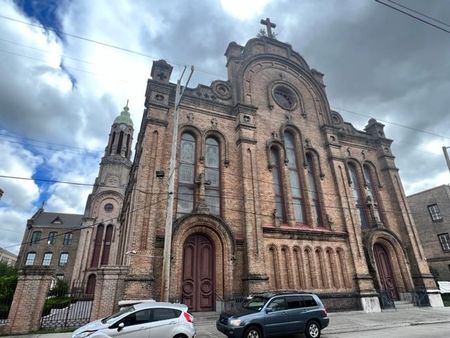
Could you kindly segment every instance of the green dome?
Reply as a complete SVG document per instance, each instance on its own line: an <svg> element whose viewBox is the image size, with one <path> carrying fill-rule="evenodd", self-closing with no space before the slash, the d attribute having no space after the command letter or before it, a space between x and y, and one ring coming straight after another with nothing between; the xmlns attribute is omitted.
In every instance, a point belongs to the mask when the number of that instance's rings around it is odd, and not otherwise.
<svg viewBox="0 0 450 338"><path fill-rule="evenodd" d="M115 124L125 124L130 126L133 127L133 123L131 118L130 115L128 106L128 102L127 100L127 104L123 109L120 115L115 118L114 123Z"/></svg>

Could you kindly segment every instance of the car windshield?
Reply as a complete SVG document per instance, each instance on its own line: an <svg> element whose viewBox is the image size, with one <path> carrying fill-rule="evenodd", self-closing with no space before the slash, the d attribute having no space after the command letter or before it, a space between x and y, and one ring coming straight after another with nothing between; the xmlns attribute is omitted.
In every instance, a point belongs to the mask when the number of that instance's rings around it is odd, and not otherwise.
<svg viewBox="0 0 450 338"><path fill-rule="evenodd" d="M121 310L114 314L101 320L101 321L104 325L106 323L110 324L111 323L116 319L123 316L124 315L132 312L135 310L134 306L128 306L130 307L125 307L121 309Z"/></svg>
<svg viewBox="0 0 450 338"><path fill-rule="evenodd" d="M245 310L246 309L257 311L260 311L265 304L266 304L269 299L269 298L258 296L256 296L244 302L242 306Z"/></svg>

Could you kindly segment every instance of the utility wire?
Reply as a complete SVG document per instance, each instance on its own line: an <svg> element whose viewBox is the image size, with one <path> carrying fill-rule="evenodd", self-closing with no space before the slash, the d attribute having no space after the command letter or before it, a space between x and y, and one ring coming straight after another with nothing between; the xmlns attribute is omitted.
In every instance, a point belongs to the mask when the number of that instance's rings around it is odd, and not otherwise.
<svg viewBox="0 0 450 338"><path fill-rule="evenodd" d="M384 123L393 125L399 127L415 131L423 133L442 138L450 140L450 137L426 130L414 127L405 125L400 123L394 122L389 121L377 118L374 117L366 114L360 113L343 108L335 107L331 107L332 109L346 112L361 116L372 118L374 118L378 121L380 121Z"/></svg>
<svg viewBox="0 0 450 338"><path fill-rule="evenodd" d="M424 23L447 33L450 33L450 30L448 30L431 22L428 21L401 9L383 2L380 0L375 0L376 2L395 10L400 12L408 16ZM417 11L415 11L405 6L398 4L397 3L393 1L388 1L395 4L403 8L408 9L408 10L426 17L424 14ZM440 21L433 18L431 19L435 21L437 22L441 22ZM448 26L447 24L444 25Z"/></svg>

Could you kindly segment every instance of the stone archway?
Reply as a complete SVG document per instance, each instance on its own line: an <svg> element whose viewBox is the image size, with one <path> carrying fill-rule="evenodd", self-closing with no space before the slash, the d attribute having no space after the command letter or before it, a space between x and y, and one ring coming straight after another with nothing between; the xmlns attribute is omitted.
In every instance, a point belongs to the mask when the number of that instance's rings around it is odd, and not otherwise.
<svg viewBox="0 0 450 338"><path fill-rule="evenodd" d="M208 237L200 233L196 233L189 236L185 241L183 247L183 258L182 279L181 290L182 298L182 303L188 305L190 311L213 311L215 302L214 292L215 288L215 276L214 272L215 264L215 258L214 245Z"/></svg>
<svg viewBox="0 0 450 338"><path fill-rule="evenodd" d="M400 239L393 231L383 228L377 228L366 234L365 241L365 245L368 256L368 263L371 267L374 274L373 277L379 289L386 289L391 295L393 299L403 299L407 293L414 289L414 286L407 256Z"/></svg>
<svg viewBox="0 0 450 338"><path fill-rule="evenodd" d="M179 219L175 225L172 242L172 257L170 291L170 298L182 300L194 311L206 311L215 310L220 307L220 302L228 296L233 294L233 279L235 243L228 225L219 218L211 215L195 214ZM198 266L201 259L201 266L204 270L199 272L192 271L192 267ZM213 268L206 268L212 264ZM201 279L205 279L203 285ZM211 286L211 294L209 289ZM200 299L193 298L200 297Z"/></svg>

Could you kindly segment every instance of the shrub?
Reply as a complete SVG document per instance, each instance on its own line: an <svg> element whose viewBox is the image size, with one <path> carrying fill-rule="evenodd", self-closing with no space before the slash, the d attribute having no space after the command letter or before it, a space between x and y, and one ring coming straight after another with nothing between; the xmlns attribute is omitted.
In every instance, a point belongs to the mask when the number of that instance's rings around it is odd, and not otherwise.
<svg viewBox="0 0 450 338"><path fill-rule="evenodd" d="M42 314L42 316L46 316L46 315L50 314L51 310L54 309L61 309L66 307L70 305L72 301L72 297L61 296L59 297L55 297L49 298L46 300Z"/></svg>

